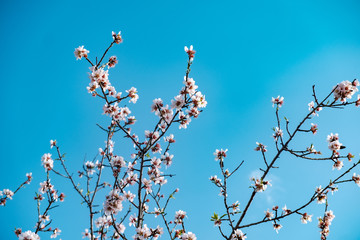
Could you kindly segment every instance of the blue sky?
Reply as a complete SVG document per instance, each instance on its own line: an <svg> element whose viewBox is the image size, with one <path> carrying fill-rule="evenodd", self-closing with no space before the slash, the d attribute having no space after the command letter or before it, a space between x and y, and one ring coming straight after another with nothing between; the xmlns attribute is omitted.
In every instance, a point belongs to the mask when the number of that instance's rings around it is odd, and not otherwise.
<svg viewBox="0 0 360 240"><path fill-rule="evenodd" d="M209 220L213 212L220 210L222 201L217 190L207 178L219 173L212 154L216 148L229 148L229 169L242 160L246 162L231 182L231 199L240 201L242 207L250 195L249 178L262 164L260 155L252 150L258 140L273 149L272 128L275 124L274 110L271 106L271 96L283 95L286 101L281 111L295 124L307 111L307 103L311 101L311 86L315 84L320 95L325 95L337 82L359 78L360 55L359 6L357 1L136 1L75 1L2 1L0 19L0 67L2 74L3 89L0 99L2 117L0 119L1 145L0 189L7 188L14 189L24 178L26 172L33 172L34 181L14 197L7 207L0 210L1 239L17 239L13 233L14 226L31 230L36 220L36 205L32 199L40 181L46 177L39 158L49 151L49 139L57 139L67 156L69 167L74 173L80 168L84 158L92 159L103 144L105 136L94 124L106 123L107 117L102 115L102 103L86 92L88 66L85 61L76 61L73 55L74 48L83 45L90 51L90 59L100 55L111 40L111 31L122 31L124 43L112 49L110 54L119 57L119 64L109 72L114 86L123 92L133 86L139 90L140 100L131 108L138 120L135 130L140 135L146 130L152 128L156 118L150 111L151 100L159 97L169 102L181 87L187 60L182 47L192 44L197 52L191 74L208 101L208 108L185 130L172 129L177 141L172 150L175 157L170 171L176 174L168 188L179 186L180 191L170 210L184 209L188 214L187 229L196 233L199 239L220 239L217 231ZM267 192L258 196L246 221L262 218L263 211L275 204L292 208L306 200L316 186L325 184L339 172L333 172L330 163L306 162L285 155L279 160L278 167L270 175L274 185ZM312 142L321 152L327 152L326 136L330 133L339 133L340 141L359 159L360 148L358 120L360 116L360 109L350 107L344 110L325 111L312 121L320 126L316 136L300 137L296 145L302 146ZM331 227L330 239L359 239L358 222L360 188L352 183L342 187L330 200L330 207L336 216ZM53 225L62 229L61 239L80 239L82 230L87 227L86 210L67 182L54 177L55 185L67 194L66 201L50 215L57 218ZM323 207L315 204L307 211L315 215L313 223L303 226L297 216L282 221L283 228L277 235L269 223L246 231L249 239L319 239L316 217L322 215ZM126 151L118 138L118 152Z"/></svg>

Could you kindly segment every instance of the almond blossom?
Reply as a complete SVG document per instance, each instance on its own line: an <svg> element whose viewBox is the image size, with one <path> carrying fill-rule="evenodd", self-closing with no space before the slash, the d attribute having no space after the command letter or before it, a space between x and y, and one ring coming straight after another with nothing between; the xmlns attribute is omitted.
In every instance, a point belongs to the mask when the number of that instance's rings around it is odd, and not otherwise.
<svg viewBox="0 0 360 240"><path fill-rule="evenodd" d="M188 55L191 63L193 60L194 56L196 52L197 51L193 50L193 45L192 45L188 48L186 45L184 48L185 51Z"/></svg>
<svg viewBox="0 0 360 240"><path fill-rule="evenodd" d="M275 222L273 225L273 227L276 232L277 234L278 232L282 227L282 225Z"/></svg>
<svg viewBox="0 0 360 240"><path fill-rule="evenodd" d="M335 217L335 216L331 210L326 212L325 213L323 218L319 217L318 220L318 226L321 230L320 232L322 236L322 239L326 239L326 238L329 234L330 230L329 229L329 225L330 227L331 223Z"/></svg>
<svg viewBox="0 0 360 240"><path fill-rule="evenodd" d="M341 170L344 164L343 165L343 161L339 160L336 160L333 166L333 171L336 167L337 170Z"/></svg>
<svg viewBox="0 0 360 240"><path fill-rule="evenodd" d="M87 58L88 56L87 54L90 52L83 47L85 46L79 46L79 47L75 49L74 54L77 60L81 59L82 57Z"/></svg>
<svg viewBox="0 0 360 240"><path fill-rule="evenodd" d="M112 30L112 35L113 39L116 44L122 43L123 40L121 35L121 31L120 30L117 34L113 31Z"/></svg>
<svg viewBox="0 0 360 240"><path fill-rule="evenodd" d="M339 138L337 133L335 134L331 133L331 134L327 136L328 145L329 149L333 151L334 152L336 152L341 149L342 144L338 141Z"/></svg>
<svg viewBox="0 0 360 240"><path fill-rule="evenodd" d="M257 147L253 150L257 151L266 152L267 151L266 147L268 146L266 146L261 143L256 142Z"/></svg>
<svg viewBox="0 0 360 240"><path fill-rule="evenodd" d="M275 127L273 137L276 142L280 136L281 139L283 136L283 130L279 129L281 128Z"/></svg>
<svg viewBox="0 0 360 240"><path fill-rule="evenodd" d="M308 105L309 109L309 111L313 111L312 115L320 116L319 115L317 112L320 112L322 109L322 107L317 107L315 110L315 104L312 100Z"/></svg>
<svg viewBox="0 0 360 240"><path fill-rule="evenodd" d="M35 233L29 230L30 231L23 232L18 236L19 238L19 240L40 240L40 237Z"/></svg>
<svg viewBox="0 0 360 240"><path fill-rule="evenodd" d="M223 150L223 149L220 150L216 149L214 153L216 162L218 160L223 160L223 158L225 158L227 156L226 153L228 150L228 149Z"/></svg>
<svg viewBox="0 0 360 240"><path fill-rule="evenodd" d="M351 82L347 80L340 83L336 86L335 85L334 96L335 100L340 99L341 102L346 102L347 99L351 99L355 92L359 91L358 90L357 86L359 86L359 82L356 78L353 82Z"/></svg>
<svg viewBox="0 0 360 240"><path fill-rule="evenodd" d="M283 107L282 106L284 102L284 97L281 97L279 96L275 98L273 96L271 101L273 104L273 108L275 104L279 107Z"/></svg>
<svg viewBox="0 0 360 240"><path fill-rule="evenodd" d="M243 232L239 229L236 229L232 235L231 234L231 239L229 240L245 240L247 238Z"/></svg>
<svg viewBox="0 0 360 240"><path fill-rule="evenodd" d="M175 218L174 222L177 224L178 224L182 223L184 218L186 217L186 212L184 211L180 210L175 213Z"/></svg>
<svg viewBox="0 0 360 240"><path fill-rule="evenodd" d="M125 91L127 92L129 97L130 97L130 101L128 102L131 102L135 104L139 98L139 95L137 93L137 89L133 87L131 87L131 89Z"/></svg>
<svg viewBox="0 0 360 240"><path fill-rule="evenodd" d="M352 179L360 188L360 175L356 175L356 173L354 173L352 177Z"/></svg>
<svg viewBox="0 0 360 240"><path fill-rule="evenodd" d="M188 233L183 233L181 237L181 240L195 240L197 239L195 234L191 232L186 232Z"/></svg>
<svg viewBox="0 0 360 240"><path fill-rule="evenodd" d="M303 224L307 224L307 222L311 222L312 220L312 215L310 215L306 213L304 213L303 215L302 213L301 221Z"/></svg>
<svg viewBox="0 0 360 240"><path fill-rule="evenodd" d="M44 167L46 171L49 171L53 169L53 159L51 158L51 154L49 153L45 154L44 154L41 159L43 167Z"/></svg>
<svg viewBox="0 0 360 240"><path fill-rule="evenodd" d="M250 179L253 181L254 181L254 183L253 187L256 193L257 192L262 192L266 190L269 184L271 187L271 183L269 181L265 181L261 179L255 179L254 177Z"/></svg>
<svg viewBox="0 0 360 240"><path fill-rule="evenodd" d="M274 216L274 214L268 210L266 211L265 212L265 218L269 220L271 220Z"/></svg>

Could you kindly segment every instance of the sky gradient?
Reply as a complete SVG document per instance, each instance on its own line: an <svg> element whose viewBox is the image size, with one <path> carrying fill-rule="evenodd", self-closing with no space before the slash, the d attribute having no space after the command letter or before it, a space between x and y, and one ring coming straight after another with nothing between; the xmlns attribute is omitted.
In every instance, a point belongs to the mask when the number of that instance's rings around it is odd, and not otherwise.
<svg viewBox="0 0 360 240"><path fill-rule="evenodd" d="M271 130L276 124L270 97L284 96L285 101L280 113L291 121L292 127L308 113L307 105L311 100L311 87L315 84L319 95L324 97L338 82L359 78L360 56L359 5L358 1L189 1L105 1L101 4L97 1L5 1L0 10L0 42L2 82L0 130L1 152L0 189L8 188L13 189L25 179L25 173L32 172L34 177L32 184L19 192L5 207L0 207L0 239L17 239L12 230L17 226L25 230L32 230L37 218L34 194L45 175L40 159L44 153L50 152L49 139L56 139L67 156L68 167L74 173L81 168L84 158L92 159L104 144L105 136L95 123L106 123L108 118L102 115L102 102L87 93L89 67L87 61L76 61L73 52L80 44L89 50L91 59L102 54L112 39L111 31L122 31L124 42L114 47L109 54L118 56L119 63L110 73L110 79L119 91L123 92L133 86L139 90L138 104L129 106L139 122L133 129L141 136L145 130L152 129L157 118L150 111L152 100L158 97L169 103L181 88L186 66L186 55L182 47L193 44L196 52L191 74L208 102L208 106L198 119L193 120L187 130L171 129L177 141L170 152L175 155L173 166L168 170L177 176L169 180L169 189L179 186L180 192L172 203L170 214L179 209L185 210L188 214L186 221L187 229L196 233L198 239L221 239L209 216L222 207L222 198L218 196L218 189L209 182L209 176L220 174L212 153L218 148L229 148L227 165L230 169L245 159L244 164L230 183L232 201L239 200L241 209L251 194L249 178L263 166L261 155L253 150L257 141L267 144L270 155L275 153ZM277 164L280 168L271 171L272 186L263 194L258 195L245 221L249 222L263 217L263 212L274 205L293 207L298 206L312 195L316 186L325 185L340 172L333 170L330 162L306 162L284 155ZM294 146L304 146L314 142L317 150L327 153L326 135L339 132L340 140L358 161L360 150L360 109L351 106L343 110L326 110L311 121L319 125L319 132L314 136L300 137ZM360 239L358 224L360 188L353 183L342 186L329 200L329 207L335 214L329 239ZM80 199L65 180L54 177L54 184L68 195L64 203L50 215L55 217L54 225L62 230L60 238L64 240L81 239L81 233L87 226L87 208L80 205ZM322 215L323 205L312 204L307 211L313 215L313 222L306 225L300 223L299 215L280 222L284 226L277 235L270 224L264 224L257 228L246 229L248 239L320 239L316 218ZM118 151L128 155L128 145L122 145L119 137ZM41 239L50 238L45 233ZM345 161L345 168L351 164Z"/></svg>

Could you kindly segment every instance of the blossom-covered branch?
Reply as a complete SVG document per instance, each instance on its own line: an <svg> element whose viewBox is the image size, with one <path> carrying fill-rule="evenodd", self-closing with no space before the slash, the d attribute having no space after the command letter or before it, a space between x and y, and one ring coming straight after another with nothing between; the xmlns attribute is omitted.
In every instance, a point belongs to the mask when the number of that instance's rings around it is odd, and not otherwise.
<svg viewBox="0 0 360 240"><path fill-rule="evenodd" d="M341 155L340 150L345 148L339 141L339 135L331 133L327 138L328 148L332 151L329 157L312 157L312 155L319 155L323 153L316 151L312 143L306 150L295 150L289 147L298 133L302 132L315 134L318 129L318 125L312 123L308 129L304 127L306 121L311 120L313 116L318 116L318 112L326 108L341 108L350 105L360 106L360 96L357 100L348 102L352 97L358 90L359 83L356 79L353 81L344 81L336 85L333 89L326 97L321 100L316 96L315 86L313 86L313 94L314 100L308 104L309 108L309 112L300 122L292 132L290 129L289 119L285 118L285 128L287 136L284 135L283 126L279 115L279 111L284 102L284 98L279 96L272 99L273 107L276 107L275 113L277 125L274 129L273 137L275 142L276 153L270 162L266 156L267 148L264 144L257 142L255 150L260 151L266 168L259 168L263 173L260 178L251 178L253 184L251 187L253 190L249 199L237 220L231 218L228 210L229 208L228 204L224 201L225 214L220 217L215 213L211 220L219 227L220 233L225 239L246 239L247 237L240 229L256 225L267 222L273 222L273 226L276 231L280 230L282 226L279 222L282 219L295 213L301 215L301 221L304 223L311 221L311 216L305 212L299 212L313 202L324 203L327 198L327 193L337 191L335 184L350 182L359 183L358 176L354 173L352 179L343 180L342 178L347 176L360 162L355 163L333 181L332 181L324 188L318 187L308 202L301 205L292 211L285 206L281 214L278 211L279 206L274 206L272 211L266 210L265 217L261 220L255 222L241 225L257 193L265 191L271 184L267 177L270 170L277 167L274 165L284 152L288 152L298 158L309 160L328 160L333 162L333 169L341 170L344 164L342 159L348 159L350 162L354 156L351 152L346 155ZM226 186L226 181L229 177L228 172L223 170L227 149L225 150L216 150L215 155L215 159L220 161L220 167L224 183L223 185L217 176L209 178L219 189L225 200L228 193ZM221 227L221 221L229 221L230 233L226 235ZM330 99L333 94L334 100ZM324 238L324 233L321 238Z"/></svg>

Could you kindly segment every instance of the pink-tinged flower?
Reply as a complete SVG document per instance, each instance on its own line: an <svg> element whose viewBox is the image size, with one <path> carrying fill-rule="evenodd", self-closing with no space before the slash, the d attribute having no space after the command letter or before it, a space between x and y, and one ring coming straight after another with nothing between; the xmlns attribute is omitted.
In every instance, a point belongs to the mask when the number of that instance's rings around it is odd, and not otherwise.
<svg viewBox="0 0 360 240"><path fill-rule="evenodd" d="M267 151L266 147L268 146L266 146L261 143L256 142L257 147L253 150L257 151L266 152Z"/></svg>
<svg viewBox="0 0 360 240"><path fill-rule="evenodd" d="M154 229L150 228L151 233L151 237L152 236L154 240L157 240L163 233L163 227L162 229L159 225Z"/></svg>
<svg viewBox="0 0 360 240"><path fill-rule="evenodd" d="M108 76L109 75L108 70L103 70L105 69L101 68L96 69L92 67L91 69L90 67L91 72L89 75L90 81L91 79L90 88L88 89L91 93L93 91L100 86L104 88L105 90L111 85L109 81Z"/></svg>
<svg viewBox="0 0 360 240"><path fill-rule="evenodd" d="M322 204L326 202L327 196L324 192L325 191L321 188L321 184L320 186L316 188L315 192L317 193L317 202L318 204Z"/></svg>
<svg viewBox="0 0 360 240"><path fill-rule="evenodd" d="M205 108L207 105L207 101L205 99L205 95L201 95L203 94L199 91L195 93L191 98L195 108Z"/></svg>
<svg viewBox="0 0 360 240"><path fill-rule="evenodd" d="M278 232L282 227L282 225L275 222L273 225L274 230L278 233Z"/></svg>
<svg viewBox="0 0 360 240"><path fill-rule="evenodd" d="M193 45L192 45L188 48L186 45L184 48L185 52L188 54L190 62L193 61L194 56L196 52L197 51L193 50Z"/></svg>
<svg viewBox="0 0 360 240"><path fill-rule="evenodd" d="M335 86L334 95L335 100L341 99L339 100L342 102L346 102L347 99L351 99L352 97L358 90L357 85L358 87L358 80L355 79L353 82L351 82L347 80L340 83Z"/></svg>
<svg viewBox="0 0 360 240"><path fill-rule="evenodd" d="M50 238L56 238L59 234L60 236L61 230L59 228L55 228L53 231L52 236L51 234Z"/></svg>
<svg viewBox="0 0 360 240"><path fill-rule="evenodd" d="M111 67L115 67L115 66L118 62L117 57L115 56L111 56L109 59L108 63L108 67L111 68Z"/></svg>
<svg viewBox="0 0 360 240"><path fill-rule="evenodd" d="M187 114L191 117L197 118L199 116L200 112L197 108L193 107L190 107L192 108L186 110Z"/></svg>
<svg viewBox="0 0 360 240"><path fill-rule="evenodd" d="M129 218L129 226L135 226L137 222L138 219L137 218L135 214L133 216L132 214Z"/></svg>
<svg viewBox="0 0 360 240"><path fill-rule="evenodd" d="M343 165L343 161L339 160L338 160L334 163L333 167L333 171L336 167L337 170L341 170L344 164Z"/></svg>
<svg viewBox="0 0 360 240"><path fill-rule="evenodd" d="M174 155L170 155L167 151L165 154L161 156L161 158L163 162L167 167L171 166L173 157L174 157Z"/></svg>
<svg viewBox="0 0 360 240"><path fill-rule="evenodd" d="M154 153L158 153L156 152L161 153L162 149L160 144L158 143L156 143L151 149L151 151Z"/></svg>
<svg viewBox="0 0 360 240"><path fill-rule="evenodd" d="M126 167L126 162L125 162L123 157L115 155L111 158L110 163L113 166L111 167L115 167L119 169L123 167Z"/></svg>
<svg viewBox="0 0 360 240"><path fill-rule="evenodd" d="M126 228L124 224L120 223L116 225L117 231L122 234L123 233L124 233Z"/></svg>
<svg viewBox="0 0 360 240"><path fill-rule="evenodd" d="M337 133L335 134L331 133L331 134L327 136L327 140L329 143L335 141L339 140L338 134Z"/></svg>
<svg viewBox="0 0 360 240"><path fill-rule="evenodd" d="M40 240L40 237L35 233L31 231L25 231L27 232L23 232L18 236L19 238L19 240Z"/></svg>
<svg viewBox="0 0 360 240"><path fill-rule="evenodd" d="M211 182L213 182L216 186L221 187L222 186L221 181L222 180L218 178L217 175L213 175L215 176L212 176L209 178Z"/></svg>
<svg viewBox="0 0 360 240"><path fill-rule="evenodd" d="M181 93L184 94L186 93L191 95L195 94L196 90L198 87L199 86L195 85L195 80L194 82L193 78L186 78L186 76L184 76L184 80L183 82L185 86L185 87L182 91Z"/></svg>
<svg viewBox="0 0 360 240"><path fill-rule="evenodd" d="M360 175L356 175L356 173L354 173L352 177L352 179L360 188Z"/></svg>
<svg viewBox="0 0 360 240"><path fill-rule="evenodd" d="M144 186L143 187L146 191L147 195L148 194L152 192L152 189L151 180L146 180L148 179L144 178L143 177L142 182Z"/></svg>
<svg viewBox="0 0 360 240"><path fill-rule="evenodd" d="M181 240L195 240L197 239L195 234L191 232L186 232L188 233L183 233L181 236Z"/></svg>
<svg viewBox="0 0 360 240"><path fill-rule="evenodd" d="M175 142L174 135L172 134L168 135L170 136L164 137L164 141L166 142L173 143Z"/></svg>
<svg viewBox="0 0 360 240"><path fill-rule="evenodd" d="M328 148L334 152L336 152L341 149L342 145L338 140L339 139L338 134L335 134L335 135L331 133L331 134L327 136L328 146Z"/></svg>
<svg viewBox="0 0 360 240"><path fill-rule="evenodd" d="M84 46L79 46L79 47L75 49L74 54L77 60L81 59L83 57L87 58L88 56L89 51L85 49L84 50Z"/></svg>
<svg viewBox="0 0 360 240"><path fill-rule="evenodd" d="M303 224L307 224L307 222L311 222L312 220L312 215L310 215L306 213L304 213L301 218L301 221Z"/></svg>
<svg viewBox="0 0 360 240"><path fill-rule="evenodd" d="M40 221L44 223L45 223L50 220L50 216L48 215L40 215L39 218Z"/></svg>
<svg viewBox="0 0 360 240"><path fill-rule="evenodd" d="M106 102L104 106L103 107L103 114L110 115L111 117L115 117L114 116L119 114L120 108L119 109L118 104L117 102L113 104L112 105L107 103Z"/></svg>
<svg viewBox="0 0 360 240"><path fill-rule="evenodd" d="M48 180L40 183L39 193L40 191L43 194L47 192L47 191L51 191L54 190L54 186L50 183L50 179Z"/></svg>
<svg viewBox="0 0 360 240"><path fill-rule="evenodd" d="M271 220L274 216L274 214L273 213L269 211L269 208L266 212L265 210L265 218L269 220Z"/></svg>
<svg viewBox="0 0 360 240"><path fill-rule="evenodd" d="M145 130L145 137L150 139L152 140L156 140L158 139L160 134L159 133L158 131L152 132L148 131L150 130Z"/></svg>
<svg viewBox="0 0 360 240"><path fill-rule="evenodd" d="M273 137L276 142L280 136L281 139L283 136L283 130L282 130L277 127L276 128L275 126L274 131Z"/></svg>
<svg viewBox="0 0 360 240"><path fill-rule="evenodd" d="M155 206L154 211L155 217L156 217L162 214L163 213L163 209L157 208Z"/></svg>
<svg viewBox="0 0 360 240"><path fill-rule="evenodd" d="M288 209L286 205L282 208L283 212L283 215L287 215L291 213L292 211L289 209Z"/></svg>
<svg viewBox="0 0 360 240"><path fill-rule="evenodd" d="M30 172L31 173L26 173L26 175L27 179L26 184L30 184L30 181L31 183L33 176L32 178L32 173Z"/></svg>
<svg viewBox="0 0 360 240"><path fill-rule="evenodd" d="M133 185L138 181L138 175L133 173L134 172L130 172L129 171L128 176L125 180L128 184Z"/></svg>
<svg viewBox="0 0 360 240"><path fill-rule="evenodd" d="M127 119L126 125L127 123L127 125L131 125L135 124L136 120L135 116L129 116Z"/></svg>
<svg viewBox="0 0 360 240"><path fill-rule="evenodd" d="M181 111L179 114L179 120L180 126L179 124L179 129L184 128L185 130L191 121L191 118L188 117L190 116L185 114Z"/></svg>
<svg viewBox="0 0 360 240"><path fill-rule="evenodd" d="M104 211L106 215L110 216L112 214L116 214L123 209L122 200L123 202L124 198L122 195L121 196L118 189L115 189L110 191L109 195L106 196L106 199L104 203L103 202L104 207Z"/></svg>
<svg viewBox="0 0 360 240"><path fill-rule="evenodd" d="M127 92L129 97L130 97L130 101L128 102L131 102L135 104L139 98L138 94L137 93L137 89L133 87L131 87L131 89L125 91Z"/></svg>
<svg viewBox="0 0 360 240"><path fill-rule="evenodd" d="M92 162L88 161L85 163L85 167L88 174L91 175L95 172L95 164Z"/></svg>
<svg viewBox="0 0 360 240"><path fill-rule="evenodd" d="M227 156L226 151L227 153L228 149L222 150L224 149L219 150L217 148L215 152L214 153L216 162L218 160L222 160Z"/></svg>
<svg viewBox="0 0 360 240"><path fill-rule="evenodd" d="M131 202L133 202L134 199L136 195L132 193L129 191L128 192L124 192L124 197Z"/></svg>
<svg viewBox="0 0 360 240"><path fill-rule="evenodd" d="M265 181L261 179L255 179L253 176L250 180L254 181L254 183L253 187L256 193L257 192L262 192L266 190L268 185L272 186L270 185L272 184L268 181Z"/></svg>
<svg viewBox="0 0 360 240"><path fill-rule="evenodd" d="M88 229L85 229L85 232L82 233L83 235L82 239L83 238L87 238L91 239L91 234Z"/></svg>
<svg viewBox="0 0 360 240"><path fill-rule="evenodd" d="M52 149L55 145L56 146L57 141L55 140L50 140L50 146Z"/></svg>
<svg viewBox="0 0 360 240"><path fill-rule="evenodd" d="M216 219L218 220L214 220L214 226L221 226L222 222L222 220L220 219Z"/></svg>
<svg viewBox="0 0 360 240"><path fill-rule="evenodd" d="M277 96L279 97L273 98L273 96L271 101L273 104L273 108L275 104L279 107L281 107L283 105L284 101L284 97L283 97Z"/></svg>
<svg viewBox="0 0 360 240"><path fill-rule="evenodd" d="M153 103L151 107L151 112L155 112L156 115L159 115L161 109L164 105L163 106L163 102L161 98L156 98L158 99L154 99L153 102Z"/></svg>
<svg viewBox="0 0 360 240"><path fill-rule="evenodd" d="M231 240L245 240L247 238L243 232L239 229L236 229L232 235L231 236Z"/></svg>
<svg viewBox="0 0 360 240"><path fill-rule="evenodd" d="M231 205L230 208L232 208L232 211L235 212L239 211L239 207L240 205L239 201L237 201Z"/></svg>
<svg viewBox="0 0 360 240"><path fill-rule="evenodd" d="M120 30L117 34L113 31L112 30L112 35L113 39L116 44L122 43L123 39L122 41L121 31Z"/></svg>
<svg viewBox="0 0 360 240"><path fill-rule="evenodd" d="M322 107L317 107L315 110L315 105L313 101L312 101L308 104L309 108L309 111L313 111L312 115L314 115L319 116L317 112L321 111L322 109Z"/></svg>
<svg viewBox="0 0 360 240"><path fill-rule="evenodd" d="M3 189L3 191L0 191L0 196L3 196L4 195L11 200L12 200L13 195L14 195L13 191L12 191L9 189Z"/></svg>
<svg viewBox="0 0 360 240"><path fill-rule="evenodd" d="M311 123L311 126L310 131L314 134L318 131L318 127L317 124L315 124Z"/></svg>
<svg viewBox="0 0 360 240"><path fill-rule="evenodd" d="M52 154L48 153L43 155L41 160L42 162L42 164L46 171L49 171L53 169L53 158L52 160L51 155Z"/></svg>
<svg viewBox="0 0 360 240"><path fill-rule="evenodd" d="M177 224L178 224L182 223L184 218L186 217L186 212L184 211L180 210L175 213L175 218L174 222Z"/></svg>
<svg viewBox="0 0 360 240"><path fill-rule="evenodd" d="M172 103L171 106L172 109L177 108L175 109L179 110L184 106L185 102L185 100L183 96L181 95L177 95L179 96L175 96L175 100L171 100Z"/></svg>
<svg viewBox="0 0 360 240"><path fill-rule="evenodd" d="M143 240L147 239L151 236L151 232L149 228L148 228L146 224L145 223L142 227L138 227L136 230L136 236L135 234L134 239L138 239Z"/></svg>

